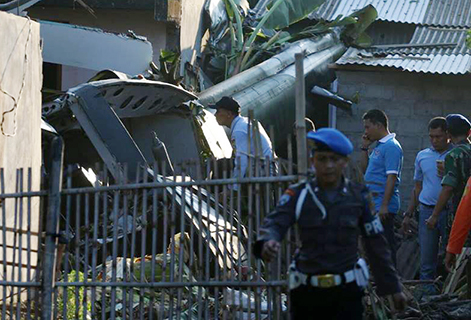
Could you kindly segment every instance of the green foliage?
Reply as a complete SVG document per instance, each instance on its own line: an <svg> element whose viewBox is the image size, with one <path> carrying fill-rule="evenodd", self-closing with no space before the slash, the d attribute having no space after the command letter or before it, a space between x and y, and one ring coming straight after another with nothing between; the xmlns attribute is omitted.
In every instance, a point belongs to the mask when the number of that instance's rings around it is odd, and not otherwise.
<svg viewBox="0 0 471 320"><path fill-rule="evenodd" d="M302 20L319 6L325 2L325 0L277 0L268 8L269 10L268 17L265 22L264 27L272 29L278 29L286 27L295 22Z"/></svg>
<svg viewBox="0 0 471 320"><path fill-rule="evenodd" d="M320 21L313 26L308 27L302 31L292 35L285 31L279 31L272 36L265 34L266 29L277 29L284 28L304 18L326 0L275 0L269 5L268 10L255 27L243 27L243 17L239 8L242 0L224 0L229 21L229 26L225 36L230 36L230 51L215 46L209 47L214 55L210 61L210 68L216 75L213 81L218 82L231 77L247 69L277 53L287 42L295 41L305 38L315 37L323 33L328 32L334 27L347 26L346 30L342 35L342 39L346 45L351 45L359 47L367 47L371 45L371 39L364 31L377 17L376 9L371 5L364 8L347 17L338 16L333 22Z"/></svg>
<svg viewBox="0 0 471 320"><path fill-rule="evenodd" d="M172 84L179 85L183 78L179 76L180 56L178 52L163 50L161 50L159 60L160 64L159 75L160 80Z"/></svg>
<svg viewBox="0 0 471 320"><path fill-rule="evenodd" d="M356 21L356 23L349 26L342 34L342 39L346 45L350 45L358 47L365 48L371 46L372 42L371 38L365 33L366 29L375 21L378 15L377 10L371 5L369 5L364 8L353 13L350 17Z"/></svg>
<svg viewBox="0 0 471 320"><path fill-rule="evenodd" d="M252 66L257 60L263 52L267 52L274 48L293 38L289 36L280 37L281 33L276 35L275 39L269 37L262 32L262 28L267 28L284 27L301 19L314 10L319 5L326 1L324 0L276 0L262 19L254 28L248 28L244 34L243 21L243 16L239 8L244 1L240 0L224 0L226 7L226 11L230 21L228 33L231 38L231 53L218 52L212 48L216 53L215 57L211 60L211 64L215 69L224 70L224 80ZM258 50L259 53L252 57L253 53ZM258 41L262 43L256 43Z"/></svg>
<svg viewBox="0 0 471 320"><path fill-rule="evenodd" d="M66 305L66 319L75 319L76 317L79 319L88 319L91 314L91 301L85 295L84 290L85 292L85 287L76 287L70 286L66 288L67 296L66 298L62 287L59 290L58 307L58 311L59 319L62 319L64 308ZM68 282L83 282L85 279L84 275L81 271L77 274L75 269L68 274ZM84 318L84 301L86 304L86 308L88 317Z"/></svg>

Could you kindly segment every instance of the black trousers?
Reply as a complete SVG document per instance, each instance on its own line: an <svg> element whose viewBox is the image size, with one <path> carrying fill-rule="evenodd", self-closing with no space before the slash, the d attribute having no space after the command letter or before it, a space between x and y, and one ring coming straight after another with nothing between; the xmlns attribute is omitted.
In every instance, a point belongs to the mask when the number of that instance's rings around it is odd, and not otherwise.
<svg viewBox="0 0 471 320"><path fill-rule="evenodd" d="M396 261L397 247L397 243L394 230L394 224L395 214L391 213L389 213L386 219L382 222L384 230L384 235L388 242L391 253L392 260L395 268L397 268Z"/></svg>
<svg viewBox="0 0 471 320"><path fill-rule="evenodd" d="M290 295L291 307L290 312L292 320L306 319L325 320L359 320L363 319L363 313L364 309L362 304L363 290L359 288L355 282L330 288L319 288L303 285L295 289L290 291Z"/></svg>

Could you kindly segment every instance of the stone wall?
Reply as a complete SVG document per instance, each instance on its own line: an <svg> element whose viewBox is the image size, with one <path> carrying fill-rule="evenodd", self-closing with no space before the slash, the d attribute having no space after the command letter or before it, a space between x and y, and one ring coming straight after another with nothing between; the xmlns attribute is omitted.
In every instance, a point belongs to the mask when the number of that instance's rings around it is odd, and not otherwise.
<svg viewBox="0 0 471 320"><path fill-rule="evenodd" d="M402 210L408 205L413 184L413 174L415 157L418 151L429 146L429 142L427 126L430 119L437 116L445 116L450 113L461 113L471 119L471 110L469 106L471 99L471 77L461 75L440 75L404 72L391 69L390 71L336 71L339 83L338 90L339 94L345 97L350 98L358 92L359 96L359 103L353 106L353 116L341 110L337 111L337 128L347 134L352 140L356 149L353 158L356 162L359 155L358 149L363 131L362 115L368 110L375 108L385 111L390 121L390 131L395 132L404 152L404 164L402 174L401 192Z"/></svg>

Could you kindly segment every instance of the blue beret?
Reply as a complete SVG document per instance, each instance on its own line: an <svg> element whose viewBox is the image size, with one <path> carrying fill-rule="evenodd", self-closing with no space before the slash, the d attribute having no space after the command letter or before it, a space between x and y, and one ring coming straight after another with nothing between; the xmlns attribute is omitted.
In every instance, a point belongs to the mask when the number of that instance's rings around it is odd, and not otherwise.
<svg viewBox="0 0 471 320"><path fill-rule="evenodd" d="M344 156L347 156L353 152L353 146L349 139L342 133L339 130L331 128L322 128L315 132L310 131L307 135L307 138L312 140L316 143L320 143L325 145L329 149L333 152L337 153Z"/></svg>
<svg viewBox="0 0 471 320"><path fill-rule="evenodd" d="M460 114L448 114L446 118L447 125L449 128L452 127L459 127L468 129L471 128L471 124L469 120L467 118Z"/></svg>

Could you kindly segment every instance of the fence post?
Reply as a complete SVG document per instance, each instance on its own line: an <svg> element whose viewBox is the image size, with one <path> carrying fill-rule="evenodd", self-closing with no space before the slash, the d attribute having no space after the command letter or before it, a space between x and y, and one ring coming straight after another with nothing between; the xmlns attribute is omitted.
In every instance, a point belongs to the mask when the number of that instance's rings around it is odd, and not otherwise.
<svg viewBox="0 0 471 320"><path fill-rule="evenodd" d="M52 159L48 195L48 207L46 219L46 231L45 248L43 257L42 274L42 311L41 320L52 320L53 301L52 301L55 276L55 264L59 225L59 220L61 200L63 165L63 139L58 136L52 139L51 147Z"/></svg>
<svg viewBox="0 0 471 320"><path fill-rule="evenodd" d="M296 124L297 146L298 179L299 180L305 180L307 175L307 147L306 136L305 113L305 90L304 67L303 62L305 56L304 52L295 54L295 68L296 74L295 91L296 113Z"/></svg>

